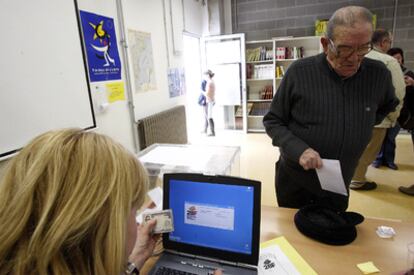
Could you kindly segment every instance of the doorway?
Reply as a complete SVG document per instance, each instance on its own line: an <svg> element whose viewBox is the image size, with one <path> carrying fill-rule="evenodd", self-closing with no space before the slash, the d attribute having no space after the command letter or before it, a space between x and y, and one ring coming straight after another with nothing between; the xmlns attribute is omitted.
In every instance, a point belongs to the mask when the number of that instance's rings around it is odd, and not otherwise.
<svg viewBox="0 0 414 275"><path fill-rule="evenodd" d="M217 117L217 128L227 130L241 130L245 129L246 122L243 118L243 110L245 110L245 102L244 98L246 89L245 76L244 34L233 34L229 35L223 35L203 37L201 41L202 67L203 68L212 70L215 74L214 80L216 88L216 93L215 100L216 104L213 116Z"/></svg>
<svg viewBox="0 0 414 275"><path fill-rule="evenodd" d="M218 36L213 36L201 38L195 35L183 32L184 65L186 77L186 88L187 94L186 98L187 128L189 142L193 143L202 137L200 133L204 124L204 115L202 107L198 105L198 100L201 90L201 83L203 70L210 69L215 73L214 80L216 84L216 104L214 107L213 117L216 125L216 131L231 130L246 130L246 123L243 117L243 110L245 110L245 80L244 57L244 34L238 34Z"/></svg>

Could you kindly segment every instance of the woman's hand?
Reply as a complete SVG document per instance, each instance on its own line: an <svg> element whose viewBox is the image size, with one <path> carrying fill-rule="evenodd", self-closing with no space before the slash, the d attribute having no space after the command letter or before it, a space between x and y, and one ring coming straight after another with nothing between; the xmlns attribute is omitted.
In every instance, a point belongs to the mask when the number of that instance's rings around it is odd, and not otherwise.
<svg viewBox="0 0 414 275"><path fill-rule="evenodd" d="M407 87L408 86L414 86L414 79L409 76L405 76L404 79Z"/></svg>
<svg viewBox="0 0 414 275"><path fill-rule="evenodd" d="M139 270L142 267L147 259L152 255L156 244L161 235L159 234L154 235L152 232L155 227L156 223L155 219L146 222L137 226L137 236L134 248L129 258L129 262L134 263Z"/></svg>

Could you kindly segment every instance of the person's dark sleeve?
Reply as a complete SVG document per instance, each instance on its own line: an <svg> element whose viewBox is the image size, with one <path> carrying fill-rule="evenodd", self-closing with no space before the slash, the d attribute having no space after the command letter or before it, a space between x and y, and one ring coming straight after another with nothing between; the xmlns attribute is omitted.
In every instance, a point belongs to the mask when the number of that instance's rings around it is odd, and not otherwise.
<svg viewBox="0 0 414 275"><path fill-rule="evenodd" d="M395 90L393 85L392 82L391 74L388 70L386 73L384 85L385 89L383 98L377 110L375 124L377 124L381 123L386 116L391 112L395 111L396 107L399 103L399 101L395 94Z"/></svg>
<svg viewBox="0 0 414 275"><path fill-rule="evenodd" d="M266 132L272 140L272 144L281 148L284 156L298 163L299 159L302 154L309 146L302 140L293 134L289 127L289 122L293 119L290 112L292 105L292 94L295 84L294 74L292 74L293 68L290 68L286 73L276 94L273 99L268 113L264 116L263 121Z"/></svg>
<svg viewBox="0 0 414 275"><path fill-rule="evenodd" d="M203 80L201 84L201 89L204 93L206 91L206 87L207 81L205 80Z"/></svg>
<svg viewBox="0 0 414 275"><path fill-rule="evenodd" d="M406 70L403 70L404 75L407 76L408 76L414 79L414 72L411 70L404 68Z"/></svg>

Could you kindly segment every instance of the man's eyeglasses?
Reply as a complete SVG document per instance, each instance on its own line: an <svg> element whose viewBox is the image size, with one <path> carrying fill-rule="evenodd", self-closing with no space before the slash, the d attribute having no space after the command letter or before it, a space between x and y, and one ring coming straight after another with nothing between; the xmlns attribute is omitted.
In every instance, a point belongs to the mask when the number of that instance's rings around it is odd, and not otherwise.
<svg viewBox="0 0 414 275"><path fill-rule="evenodd" d="M358 48L354 48L350 46L343 45L335 46L332 40L330 38L329 40L331 48L336 55L340 58L347 58L349 57L356 52L357 56L359 57L363 57L373 49L373 47L371 43L365 45Z"/></svg>

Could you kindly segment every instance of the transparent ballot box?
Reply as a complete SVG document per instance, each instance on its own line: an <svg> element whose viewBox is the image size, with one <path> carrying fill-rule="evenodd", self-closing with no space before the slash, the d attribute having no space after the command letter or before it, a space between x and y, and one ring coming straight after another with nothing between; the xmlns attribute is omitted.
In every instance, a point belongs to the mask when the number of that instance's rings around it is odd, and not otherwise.
<svg viewBox="0 0 414 275"><path fill-rule="evenodd" d="M162 186L162 178L164 173L184 172L195 173L200 173L212 175L223 175L240 176L240 146L223 146L182 144L159 144L157 143L150 146L138 153L138 158L147 170L150 178L150 188L157 186Z"/></svg>

